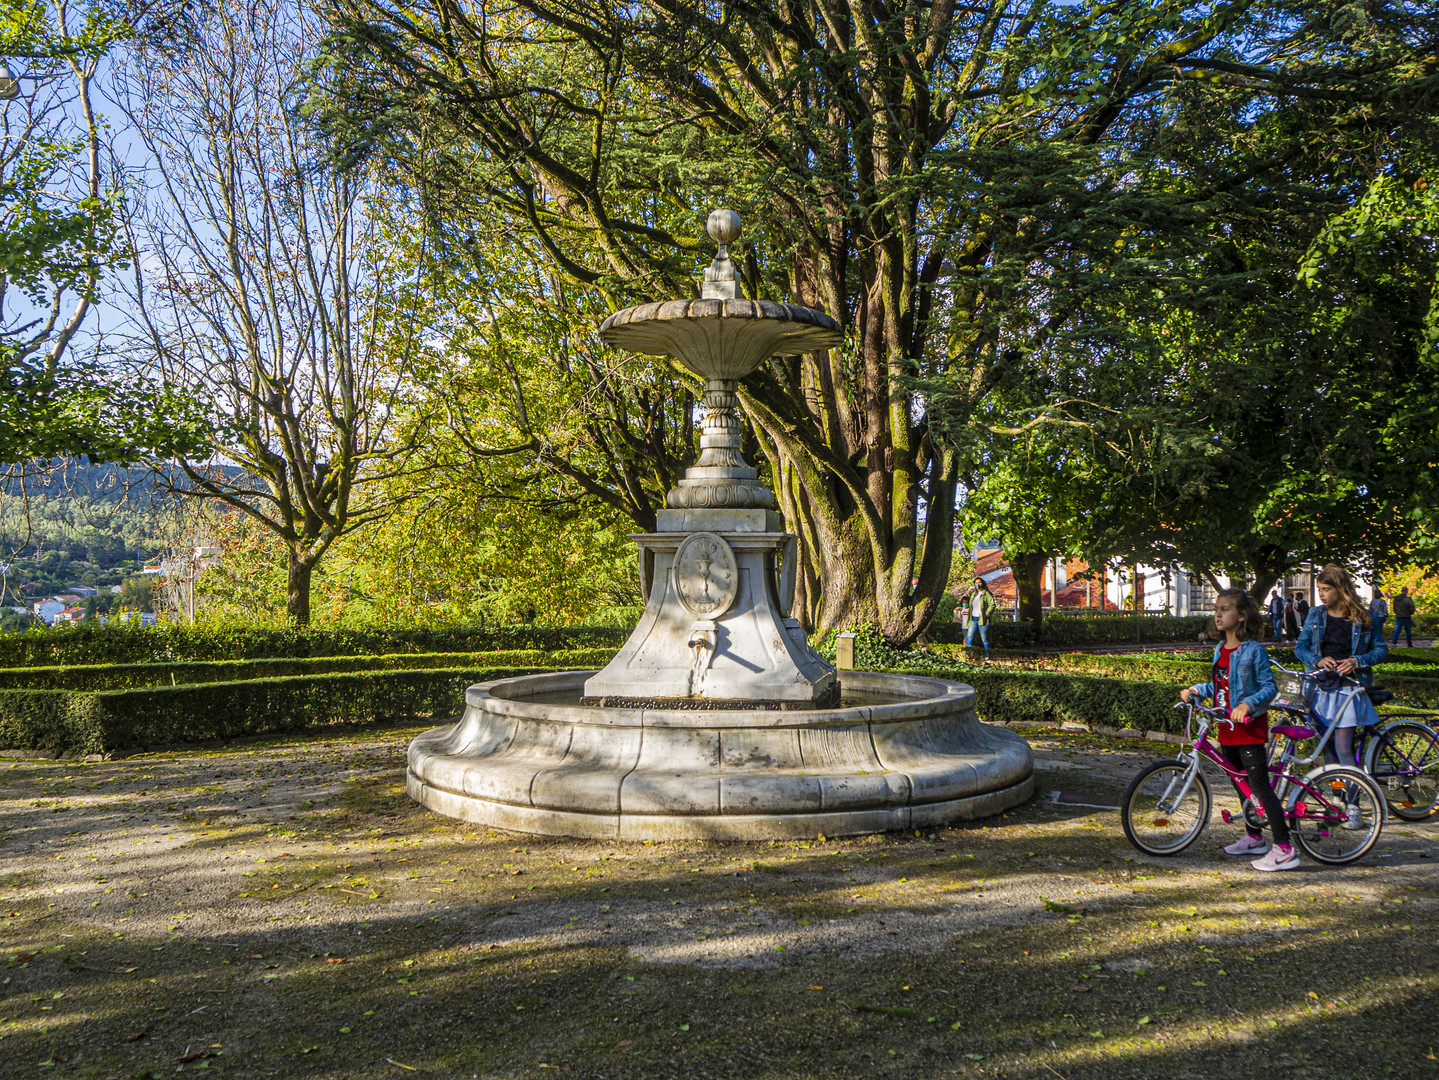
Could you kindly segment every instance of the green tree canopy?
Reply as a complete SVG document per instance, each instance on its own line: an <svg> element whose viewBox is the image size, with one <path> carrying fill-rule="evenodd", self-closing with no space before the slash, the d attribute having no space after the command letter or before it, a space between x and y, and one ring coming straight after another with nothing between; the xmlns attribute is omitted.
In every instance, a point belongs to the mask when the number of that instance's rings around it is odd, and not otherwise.
<svg viewBox="0 0 1439 1080"><path fill-rule="evenodd" d="M750 221L743 271L748 294L821 306L851 328L846 344L825 355L776 360L745 381L741 393L790 528L803 539L800 604L818 627L873 619L893 641L910 640L923 628L948 577L956 482L972 445L986 437L983 403L1022 371L1099 353L1114 325L1094 314L1146 285L1176 283L1224 209L1259 197L1299 198L1286 170L1339 160L1396 123L1433 82L1434 15L1403 5L1141 2L1068 4L999 0L968 7L917 0L901 3L702 4L673 0L601 8L571 0L394 4L384 0L328 0L333 26L323 76L309 102L350 157L381 156L421 195L432 223L461 235L487 221L607 306L693 293L705 210L725 203ZM1030 416L1057 417L1062 409L1046 399Z"/></svg>
<svg viewBox="0 0 1439 1080"><path fill-rule="evenodd" d="M136 460L146 451L174 452L197 443L197 414L179 394L116 366L100 347L80 358L72 355L76 339L96 303L103 274L124 260L124 245L117 240L116 212L121 200L114 168L110 167L93 96L98 67L129 31L108 5L51 5L42 0L5 0L0 5L0 53L21 65L18 97L0 104L0 364L0 463L9 464L85 453L98 460Z"/></svg>

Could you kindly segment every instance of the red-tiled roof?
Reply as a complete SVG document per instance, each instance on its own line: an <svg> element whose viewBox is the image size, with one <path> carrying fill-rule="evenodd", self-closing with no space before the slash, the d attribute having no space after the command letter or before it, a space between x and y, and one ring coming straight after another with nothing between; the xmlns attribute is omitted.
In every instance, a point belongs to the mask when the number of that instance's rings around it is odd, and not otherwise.
<svg viewBox="0 0 1439 1080"><path fill-rule="evenodd" d="M1066 577L1070 583L1058 590L1057 606L1062 608L1097 607L1102 603L1106 609L1116 609L1116 605L1103 595L1103 585L1097 572L1092 579L1074 581L1076 577L1089 571L1089 566L1085 561L1077 559L1065 559ZM986 549L975 553L976 575L984 578L1000 607L1013 606L1017 599L1014 578L1002 549ZM1046 607L1051 605L1050 589L1043 589L1042 602ZM958 591L967 591L971 582L963 582Z"/></svg>

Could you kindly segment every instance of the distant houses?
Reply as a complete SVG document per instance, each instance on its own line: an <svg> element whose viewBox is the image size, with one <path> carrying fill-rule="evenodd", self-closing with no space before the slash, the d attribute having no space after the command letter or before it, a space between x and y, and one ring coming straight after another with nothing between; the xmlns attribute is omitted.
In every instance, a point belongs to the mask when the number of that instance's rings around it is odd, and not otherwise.
<svg viewBox="0 0 1439 1080"><path fill-rule="evenodd" d="M1232 580L1225 574L1204 575L1179 566L1159 567L1116 562L1091 566L1081 559L1059 556L1049 559L1042 576L1041 605L1049 611L1090 612L1134 610L1136 594L1140 611L1186 616L1213 613L1218 588L1228 588ZM1002 548L982 544L973 553L977 576L984 578L1001 611L1015 618L1018 606L1015 580ZM1311 604L1316 600L1314 585L1315 568L1306 564L1274 584L1288 596L1302 593ZM1366 600L1372 594L1370 582L1361 575L1358 581L1360 593ZM969 581L955 586L957 592L967 592Z"/></svg>
<svg viewBox="0 0 1439 1080"><path fill-rule="evenodd" d="M53 625L56 617L66 609L67 605L63 600L56 598L49 598L35 602L32 606L33 614L48 626Z"/></svg>
<svg viewBox="0 0 1439 1080"><path fill-rule="evenodd" d="M79 622L85 617L85 609L75 603L83 597L73 594L64 594L35 602L31 609L34 615L48 626L62 625ZM90 590L89 595L94 595L96 590Z"/></svg>
<svg viewBox="0 0 1439 1080"><path fill-rule="evenodd" d="M181 555L173 555L135 570L132 576L147 576L159 579L152 582L157 600L167 599L164 594L181 590L186 594L183 598L168 597L166 617L182 616L193 604L193 582L201 572L221 562L221 548L205 544ZM28 608L15 608L15 612L32 614L47 627L63 626L83 622L86 617L86 601L96 596L118 597L125 591L122 585L93 586L89 585L67 586L67 591L33 601ZM147 627L156 625L162 616L154 612L122 611L95 617L99 623L137 623ZM20 591L28 591L28 585Z"/></svg>

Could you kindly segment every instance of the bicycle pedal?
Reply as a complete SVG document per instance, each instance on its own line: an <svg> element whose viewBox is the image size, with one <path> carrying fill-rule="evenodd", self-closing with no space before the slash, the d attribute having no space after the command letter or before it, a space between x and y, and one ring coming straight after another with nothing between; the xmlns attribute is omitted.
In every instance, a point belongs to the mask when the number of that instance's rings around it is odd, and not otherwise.
<svg viewBox="0 0 1439 1080"><path fill-rule="evenodd" d="M1223 810L1221 813L1221 818L1225 824L1232 824L1236 815L1233 815L1229 810Z"/></svg>

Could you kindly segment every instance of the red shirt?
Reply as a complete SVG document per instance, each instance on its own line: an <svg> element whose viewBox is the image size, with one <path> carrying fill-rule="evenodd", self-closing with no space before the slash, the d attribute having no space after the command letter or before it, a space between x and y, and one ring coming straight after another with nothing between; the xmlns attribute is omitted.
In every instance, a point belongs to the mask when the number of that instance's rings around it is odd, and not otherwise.
<svg viewBox="0 0 1439 1080"><path fill-rule="evenodd" d="M1218 742L1222 745L1264 745L1267 741L1268 717L1266 712L1234 724L1216 724ZM1229 697L1229 674L1230 660L1235 649L1225 646L1220 649L1219 659L1214 663L1212 674L1215 706L1227 716L1232 712Z"/></svg>

